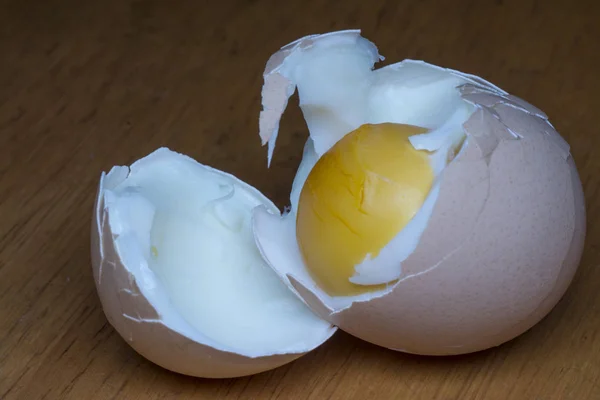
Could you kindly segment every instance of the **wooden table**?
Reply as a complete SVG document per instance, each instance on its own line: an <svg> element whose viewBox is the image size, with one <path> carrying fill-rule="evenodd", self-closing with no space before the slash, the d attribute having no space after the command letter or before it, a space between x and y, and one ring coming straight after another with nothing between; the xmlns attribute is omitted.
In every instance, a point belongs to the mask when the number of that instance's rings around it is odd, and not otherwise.
<svg viewBox="0 0 600 400"><path fill-rule="evenodd" d="M417 1L349 0L338 2L321 0L285 1L131 1L19 0L1 7L0 21L0 399L273 399L538 399L600 399L600 279L599 176L600 56L600 3L589 1ZM359 27L390 61L417 58L480 75L543 109L570 143L584 183L588 212L588 237L581 267L568 293L550 315L526 334L496 349L466 356L447 358L423 358L387 351L338 332L332 340L299 360L276 370L243 379L217 380L194 379L165 371L137 355L106 321L95 290L90 263L89 236L92 205L100 172L116 164L127 164L161 146L167 146L220 169L228 170L264 191L281 206L285 205L307 132L299 111L294 106L284 120L278 151L269 172L257 134L263 67L269 55L283 44L307 34Z"/></svg>

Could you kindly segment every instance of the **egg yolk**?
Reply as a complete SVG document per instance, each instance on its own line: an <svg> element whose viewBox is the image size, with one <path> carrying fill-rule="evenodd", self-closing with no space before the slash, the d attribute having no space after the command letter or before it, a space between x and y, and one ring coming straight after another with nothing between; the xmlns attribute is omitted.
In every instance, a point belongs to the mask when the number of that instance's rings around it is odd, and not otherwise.
<svg viewBox="0 0 600 400"><path fill-rule="evenodd" d="M393 123L365 124L346 135L321 157L309 174L301 192L297 213L297 239L302 256L313 279L324 291L333 296L353 295L381 289L387 284L365 286L352 283L348 280L355 274L355 267L368 257L375 258L383 247L408 223L421 207L432 185L434 176L427 151L414 150L408 139L412 135L428 132L425 128Z"/></svg>

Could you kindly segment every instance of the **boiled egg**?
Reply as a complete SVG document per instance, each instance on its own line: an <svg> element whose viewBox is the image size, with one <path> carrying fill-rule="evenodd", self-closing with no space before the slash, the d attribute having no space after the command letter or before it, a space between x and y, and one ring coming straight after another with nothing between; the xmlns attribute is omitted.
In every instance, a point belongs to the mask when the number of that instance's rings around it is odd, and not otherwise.
<svg viewBox="0 0 600 400"><path fill-rule="evenodd" d="M140 354L159 365L178 373L211 378L233 377L254 374L288 363L320 345L335 332L335 327L315 314L281 282L262 258L254 242L251 220L253 208L260 206L275 212L274 204L255 189L230 175L201 164L188 157L165 148L161 148L128 167L117 166L101 176L92 231L92 252L95 283L107 318L123 338Z"/></svg>
<svg viewBox="0 0 600 400"><path fill-rule="evenodd" d="M281 366L322 345L338 328L363 340L396 351L426 355L464 354L497 346L525 332L548 314L566 291L580 262L586 227L583 190L569 147L540 109L478 77L415 60L406 60L377 69L374 64L382 60L375 45L354 30L307 36L283 47L267 61L258 130L263 144L268 145L267 162L271 165L282 115L296 90L309 134L290 194L290 206L282 213L261 192L233 176L163 147L128 167L116 167L101 176L91 235L95 283L107 318L123 338L144 357L171 370L195 376L224 377L248 375Z"/></svg>
<svg viewBox="0 0 600 400"><path fill-rule="evenodd" d="M373 65L382 59L374 44L353 30L304 37L282 48L270 58L264 74L263 109L260 118L260 136L268 148L268 161L272 159L280 120L290 95L296 91L310 133L291 193L289 213L274 214L260 207L255 213L254 230L262 254L282 280L326 320L361 339L394 350L427 355L463 354L500 345L532 327L551 310L566 291L580 261L585 235L585 207L581 184L569 147L541 110L479 77L415 60L406 60L377 69Z"/></svg>

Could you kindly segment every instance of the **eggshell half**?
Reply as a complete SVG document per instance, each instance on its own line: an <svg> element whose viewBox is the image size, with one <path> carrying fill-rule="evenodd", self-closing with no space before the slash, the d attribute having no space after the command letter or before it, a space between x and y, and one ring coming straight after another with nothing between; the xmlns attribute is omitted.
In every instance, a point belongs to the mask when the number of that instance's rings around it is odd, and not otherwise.
<svg viewBox="0 0 600 400"><path fill-rule="evenodd" d="M115 235L111 228L104 199L104 190L113 188L124 180L129 172L128 167L115 167L107 175L103 173L98 188L92 221L91 240L92 265L95 284L106 318L124 340L141 355L159 366L178 373L205 378L220 378L237 377L254 374L273 369L295 360L306 353L279 354L261 357L249 357L215 348L195 341L166 325L156 309L147 299L141 291L135 276L128 269L126 264L115 248ZM325 342L336 330L332 329Z"/></svg>
<svg viewBox="0 0 600 400"><path fill-rule="evenodd" d="M525 101L504 91L479 77L448 70L465 78L471 82L458 88L464 100L473 104L477 109L463 125L467 139L459 155L442 173L440 193L429 222L414 252L403 262L400 280L389 293L366 301L357 301L347 308L335 309L312 290L314 283L290 271L283 277L286 283L325 319L350 334L377 345L404 352L429 355L449 355L473 352L499 345L518 336L536 324L556 305L567 289L576 271L581 257L586 232L585 207L582 187L568 144L552 126L543 112ZM264 256L276 271L281 262L300 263L297 250L287 253L295 261L285 261L282 247L291 247L289 235L282 235L279 242L266 232L282 221L280 216L256 217L255 233ZM272 130L262 132L263 141L272 139ZM278 117L266 115L272 122Z"/></svg>

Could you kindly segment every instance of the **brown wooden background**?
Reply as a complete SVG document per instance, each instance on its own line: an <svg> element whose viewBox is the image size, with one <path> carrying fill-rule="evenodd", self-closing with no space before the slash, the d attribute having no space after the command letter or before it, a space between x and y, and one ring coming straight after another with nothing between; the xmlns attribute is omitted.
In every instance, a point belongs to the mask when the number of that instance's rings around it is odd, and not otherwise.
<svg viewBox="0 0 600 400"><path fill-rule="evenodd" d="M600 170L600 3L592 1L508 1L380 0L130 1L23 0L4 2L0 9L0 399L304 399L538 399L600 399L600 259L598 223ZM339 333L323 347L286 367L248 378L210 381L175 375L144 360L128 347L106 322L94 289L89 254L89 233L92 204L99 173L115 164L127 164L163 145L235 174L261 189L283 207L307 133L299 113L295 108L285 117L273 167L266 171L266 149L260 147L257 130L263 67L269 55L285 43L307 34L356 27L377 44L389 62L417 58L480 75L542 108L570 143L584 183L588 212L588 238L581 268L569 292L549 316L528 333L495 350L454 358L421 358L386 351Z"/></svg>

